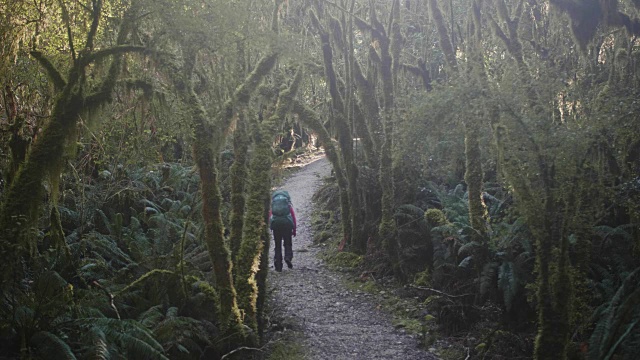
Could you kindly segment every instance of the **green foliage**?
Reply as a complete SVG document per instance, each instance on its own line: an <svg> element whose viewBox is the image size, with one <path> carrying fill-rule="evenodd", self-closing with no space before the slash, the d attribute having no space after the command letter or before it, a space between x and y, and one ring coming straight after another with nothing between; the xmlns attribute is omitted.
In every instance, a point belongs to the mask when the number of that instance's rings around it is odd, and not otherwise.
<svg viewBox="0 0 640 360"><path fill-rule="evenodd" d="M640 287L638 287L638 280L640 276L640 269L636 269L628 275L611 299L596 310L594 317L596 321L595 326L589 342L589 357L603 359L611 359L617 355L624 359L630 359L634 357L640 344L640 337L636 327L640 321Z"/></svg>
<svg viewBox="0 0 640 360"><path fill-rule="evenodd" d="M413 275L426 268L433 268L433 246L429 230L429 223L423 210L413 205L406 204L398 207L395 212L394 217L397 227L397 240L399 252L398 256L400 263L399 267L406 278L411 279Z"/></svg>

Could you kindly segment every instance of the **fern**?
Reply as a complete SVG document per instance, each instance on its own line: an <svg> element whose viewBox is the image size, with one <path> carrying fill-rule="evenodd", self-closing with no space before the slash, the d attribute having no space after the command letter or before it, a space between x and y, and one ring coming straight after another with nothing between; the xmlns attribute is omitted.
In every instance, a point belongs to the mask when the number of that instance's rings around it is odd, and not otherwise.
<svg viewBox="0 0 640 360"><path fill-rule="evenodd" d="M55 334L45 331L38 331L29 340L32 351L36 356L38 358L52 360L76 360L76 357L68 344Z"/></svg>
<svg viewBox="0 0 640 360"><path fill-rule="evenodd" d="M125 358L138 359L154 359L169 360L164 354L162 346L154 337L152 333L138 322L133 320L120 320L108 318L88 318L76 321L82 326L88 329L90 334L109 343L110 352L122 352L126 354Z"/></svg>
<svg viewBox="0 0 640 360"><path fill-rule="evenodd" d="M596 310L595 318L598 319L590 340L590 357L594 359L600 359L607 360L611 358L619 347L623 345L627 337L633 335L637 339L632 339L633 343L637 341L638 333L632 331L636 326L640 320L640 288L638 285L640 282L640 267L627 276L627 277L609 302Z"/></svg>
<svg viewBox="0 0 640 360"><path fill-rule="evenodd" d="M458 255L473 254L475 250L479 249L482 245L479 242L473 241L466 243L461 246L458 251Z"/></svg>

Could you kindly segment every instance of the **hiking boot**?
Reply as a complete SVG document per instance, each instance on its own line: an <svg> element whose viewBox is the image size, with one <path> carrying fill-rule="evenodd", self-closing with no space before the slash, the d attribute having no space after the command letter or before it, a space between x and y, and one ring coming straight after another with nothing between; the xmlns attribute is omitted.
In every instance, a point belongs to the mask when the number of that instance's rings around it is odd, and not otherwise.
<svg viewBox="0 0 640 360"><path fill-rule="evenodd" d="M275 271L278 272L282 272L282 268L277 268L276 266Z"/></svg>
<svg viewBox="0 0 640 360"><path fill-rule="evenodd" d="M285 260L286 263L289 269L292 269L293 267L291 260Z"/></svg>

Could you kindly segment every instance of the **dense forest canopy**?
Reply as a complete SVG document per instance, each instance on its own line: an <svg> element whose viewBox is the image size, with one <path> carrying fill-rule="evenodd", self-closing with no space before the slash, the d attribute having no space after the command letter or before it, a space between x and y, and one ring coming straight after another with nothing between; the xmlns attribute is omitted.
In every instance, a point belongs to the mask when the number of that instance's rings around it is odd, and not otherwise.
<svg viewBox="0 0 640 360"><path fill-rule="evenodd" d="M254 350L264 341L269 232L267 224L270 194L280 164L312 145L322 146L335 171L330 179L341 228L340 250L373 259L368 270L428 292L424 307L436 315L437 329L443 336L477 330L478 324L495 323L468 355L474 358L532 357L538 359L632 359L640 348L640 63L640 1L554 0L233 0L0 0L0 255L0 350L8 359L74 358L184 359L262 356ZM503 353L513 339L528 339L521 353Z"/></svg>

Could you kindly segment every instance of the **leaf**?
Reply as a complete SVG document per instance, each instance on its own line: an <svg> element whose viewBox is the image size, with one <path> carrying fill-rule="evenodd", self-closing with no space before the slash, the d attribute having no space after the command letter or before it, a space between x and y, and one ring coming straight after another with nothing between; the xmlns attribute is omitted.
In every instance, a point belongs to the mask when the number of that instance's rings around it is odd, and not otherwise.
<svg viewBox="0 0 640 360"><path fill-rule="evenodd" d="M473 254L475 250L481 247L480 243L475 241L471 241L471 242L466 243L460 247L458 251L458 255L471 254Z"/></svg>

